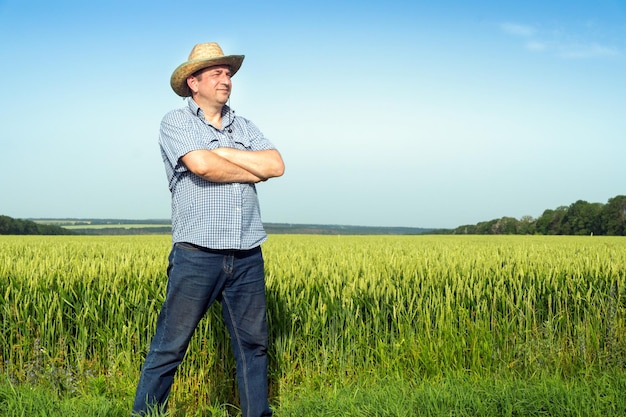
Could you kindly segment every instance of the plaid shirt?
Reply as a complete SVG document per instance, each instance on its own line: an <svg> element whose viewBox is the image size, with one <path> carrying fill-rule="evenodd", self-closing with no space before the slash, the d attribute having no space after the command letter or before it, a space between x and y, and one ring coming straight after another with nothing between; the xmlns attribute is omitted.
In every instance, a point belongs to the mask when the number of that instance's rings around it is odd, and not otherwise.
<svg viewBox="0 0 626 417"><path fill-rule="evenodd" d="M222 113L223 129L217 129L204 119L203 112L192 99L188 99L188 106L168 112L161 121L159 143L172 196L172 213L173 243L186 242L212 249L224 249L247 250L258 246L267 239L262 223L255 185L246 183L217 183L208 181L194 174L180 161L181 157L193 150L227 147L251 151L275 149L253 123L243 117L235 117L234 112L228 106L224 106Z"/></svg>

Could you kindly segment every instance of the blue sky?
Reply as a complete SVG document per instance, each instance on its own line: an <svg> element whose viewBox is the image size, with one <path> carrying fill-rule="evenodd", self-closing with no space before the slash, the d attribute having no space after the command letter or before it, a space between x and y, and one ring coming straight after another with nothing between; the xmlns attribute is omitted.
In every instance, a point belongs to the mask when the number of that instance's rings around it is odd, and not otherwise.
<svg viewBox="0 0 626 417"><path fill-rule="evenodd" d="M235 76L231 104L237 113L254 121L282 153L286 163L286 175L257 186L265 222L426 227L454 227L502 217L540 216L543 211L583 200L604 203L611 197L626 194L626 76L626 4L622 1L525 1L301 1L268 2L248 1L182 3L175 1L58 1L0 0L0 115L2 119L0 161L0 213L18 218L60 217L149 219L170 217L169 195L157 142L159 123L164 113L185 103L169 88L170 73L185 60L194 43L218 41L227 54L246 54L241 71Z"/></svg>

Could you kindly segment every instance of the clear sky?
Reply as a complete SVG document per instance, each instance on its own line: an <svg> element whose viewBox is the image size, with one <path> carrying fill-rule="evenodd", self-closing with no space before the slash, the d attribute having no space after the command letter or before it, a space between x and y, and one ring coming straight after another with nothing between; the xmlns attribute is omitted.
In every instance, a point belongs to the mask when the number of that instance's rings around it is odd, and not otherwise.
<svg viewBox="0 0 626 417"><path fill-rule="evenodd" d="M157 142L160 119L167 111L185 104L169 87L170 73L186 59L194 43L218 41L226 53L247 55L235 78L231 104L237 113L254 121L281 152L286 164L285 176L258 185L264 222L426 227L454 227L502 217L540 216L545 209L569 205L578 200L606 203L609 198L626 193L626 3L622 1L361 1L320 0L195 2L127 0L98 1L0 0L0 214L21 218L62 217L148 219L170 217L169 194Z"/></svg>

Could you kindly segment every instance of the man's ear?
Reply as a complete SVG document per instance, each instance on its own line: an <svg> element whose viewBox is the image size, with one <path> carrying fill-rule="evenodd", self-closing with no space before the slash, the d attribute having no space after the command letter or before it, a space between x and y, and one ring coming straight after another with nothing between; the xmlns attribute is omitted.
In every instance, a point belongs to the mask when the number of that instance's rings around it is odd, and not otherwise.
<svg viewBox="0 0 626 417"><path fill-rule="evenodd" d="M195 76L191 75L187 78L187 84L189 88L192 93L196 93L197 91L197 80Z"/></svg>

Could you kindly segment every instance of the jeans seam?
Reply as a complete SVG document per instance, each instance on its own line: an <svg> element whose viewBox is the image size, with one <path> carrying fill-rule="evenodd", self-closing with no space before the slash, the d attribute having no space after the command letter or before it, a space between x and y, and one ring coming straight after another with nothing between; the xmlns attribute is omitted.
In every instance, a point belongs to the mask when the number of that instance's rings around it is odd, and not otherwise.
<svg viewBox="0 0 626 417"><path fill-rule="evenodd" d="M245 392L245 399L248 411L250 408L250 396L248 380L247 369L247 361L243 349L236 322L233 316L231 306L227 295L223 293L223 302L226 306L232 325L233 331L233 335L235 336L237 348L239 352L241 358L242 370Z"/></svg>

